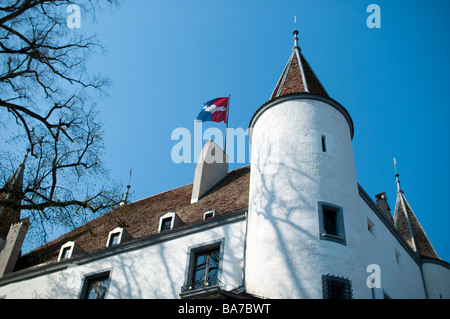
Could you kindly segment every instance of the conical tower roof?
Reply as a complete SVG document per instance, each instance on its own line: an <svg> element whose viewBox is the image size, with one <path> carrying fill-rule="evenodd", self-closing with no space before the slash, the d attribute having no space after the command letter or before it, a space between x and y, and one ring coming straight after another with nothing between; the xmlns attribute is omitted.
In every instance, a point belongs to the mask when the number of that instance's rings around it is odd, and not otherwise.
<svg viewBox="0 0 450 319"><path fill-rule="evenodd" d="M398 189L394 215L394 223L396 228L401 235L412 249L414 251L422 257L426 257L438 259L439 258L430 241L421 225L408 202L403 191L400 186L399 175L396 174L397 185Z"/></svg>
<svg viewBox="0 0 450 319"><path fill-rule="evenodd" d="M326 91L320 82L310 66L302 54L298 42L298 30L293 31L294 37L294 45L289 59L283 71L271 96L270 101L278 97L298 93L309 93L327 97L329 97Z"/></svg>
<svg viewBox="0 0 450 319"><path fill-rule="evenodd" d="M16 223L20 221L20 211L14 210L7 206L2 204L6 202L13 203L19 205L21 202L23 194L23 182L25 167L25 162L27 158L29 150L27 152L23 160L15 172L8 180L5 184L0 190L0 236L5 238L9 230L11 224Z"/></svg>
<svg viewBox="0 0 450 319"><path fill-rule="evenodd" d="M349 124L351 139L354 135L354 125L349 113L341 104L330 97L320 82L310 66L302 54L298 42L298 31L294 30L294 45L289 59L268 101L258 108L251 118L249 125L249 138L251 144L252 138L252 129L261 114L274 105L279 101L289 99L309 99L322 101L333 107L343 115Z"/></svg>

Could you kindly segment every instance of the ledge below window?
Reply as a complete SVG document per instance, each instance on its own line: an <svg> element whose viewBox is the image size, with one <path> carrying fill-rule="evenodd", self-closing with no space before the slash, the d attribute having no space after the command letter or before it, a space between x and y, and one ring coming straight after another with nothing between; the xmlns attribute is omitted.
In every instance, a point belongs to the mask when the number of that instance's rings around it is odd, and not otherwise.
<svg viewBox="0 0 450 319"><path fill-rule="evenodd" d="M213 282L209 283L208 282L198 283L198 282L193 285L182 286L180 296L183 299L199 299L207 297L207 296L216 294L220 291L225 289L226 285L221 282L216 278Z"/></svg>
<svg viewBox="0 0 450 319"><path fill-rule="evenodd" d="M326 240L333 241L341 244L346 245L345 239L344 239L341 237L335 235L327 234L322 234L321 237L321 239Z"/></svg>

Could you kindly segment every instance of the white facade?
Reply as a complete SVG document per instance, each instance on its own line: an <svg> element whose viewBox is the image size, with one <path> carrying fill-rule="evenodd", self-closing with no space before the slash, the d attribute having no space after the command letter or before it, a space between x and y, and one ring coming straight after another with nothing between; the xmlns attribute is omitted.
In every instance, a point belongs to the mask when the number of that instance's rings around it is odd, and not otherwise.
<svg viewBox="0 0 450 319"><path fill-rule="evenodd" d="M398 235L395 230L391 221L387 220L381 212L376 213L376 207L369 207L367 195L362 191L360 203L360 214L364 221L364 238L366 249L366 267L373 264L378 265L380 272L380 279L379 288L375 288L373 292L376 299L381 299L386 296L395 299L421 299L426 298L426 294L424 284L422 279L420 262L418 258ZM372 223L371 229L367 226ZM450 273L450 268L446 270ZM366 274L370 275L372 271Z"/></svg>
<svg viewBox="0 0 450 319"><path fill-rule="evenodd" d="M245 214L243 213L205 227L185 229L128 245L76 260L71 260L29 271L21 272L15 276L4 278L0 284L0 297L11 299L76 299L82 297L83 286L87 277L102 273L109 272L109 281L106 299L173 299L180 298L180 288L186 284L192 250L206 246L217 245L220 249L221 263L219 273L220 281L225 284L227 289L233 289L243 285L243 271L245 232Z"/></svg>

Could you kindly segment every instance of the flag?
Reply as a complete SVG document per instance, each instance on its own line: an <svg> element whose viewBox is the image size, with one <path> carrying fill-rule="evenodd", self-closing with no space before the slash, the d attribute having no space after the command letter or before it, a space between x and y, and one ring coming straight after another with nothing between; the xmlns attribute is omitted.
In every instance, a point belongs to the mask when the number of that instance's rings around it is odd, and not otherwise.
<svg viewBox="0 0 450 319"><path fill-rule="evenodd" d="M220 97L222 98L217 98L209 101L204 104L202 111L198 114L197 120L206 121L222 122L222 121L226 123L227 117L229 97Z"/></svg>

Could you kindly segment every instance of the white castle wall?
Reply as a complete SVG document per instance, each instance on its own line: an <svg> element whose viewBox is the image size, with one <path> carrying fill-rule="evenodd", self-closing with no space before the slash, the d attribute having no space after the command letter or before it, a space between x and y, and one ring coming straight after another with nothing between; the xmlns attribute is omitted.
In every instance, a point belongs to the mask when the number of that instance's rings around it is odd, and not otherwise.
<svg viewBox="0 0 450 319"><path fill-rule="evenodd" d="M259 111L260 115L251 131L252 153L252 165L250 181L250 191L246 272L246 286L248 292L271 298L322 298L321 276L329 274L346 277L352 281L354 298L371 298L370 292L365 285L366 271L365 259L360 257L366 254L362 231L364 225L362 216L359 211L359 199L349 125L344 116L336 109L323 101L308 99L296 99L288 98L279 103L268 103L264 112ZM320 239L318 202L325 202L343 207L346 245ZM326 138L327 152L322 152L321 139L323 134Z"/></svg>
<svg viewBox="0 0 450 319"><path fill-rule="evenodd" d="M181 286L185 285L186 275L189 261L187 257L191 247L199 247L219 241L223 242L221 253L220 280L227 285L227 289L232 289L242 285L245 235L245 221L241 221L228 224L166 241L157 243L135 250L129 251L78 265L71 264L59 271L40 275L24 280L0 287L0 296L10 299L49 298L79 298L85 276L107 271L111 272L111 279L107 297L109 299L147 298L174 299L180 298Z"/></svg>
<svg viewBox="0 0 450 319"><path fill-rule="evenodd" d="M426 298L420 267L417 261L411 255L411 250L407 250L385 224L363 200L361 200L361 214L365 220L364 234L367 252L366 250L367 265L375 264L379 266L379 288L375 288L374 293L376 299L383 299L386 294L389 298L398 299L421 299ZM369 231L367 224L369 220L372 225L372 232ZM364 259L364 256L359 257Z"/></svg>
<svg viewBox="0 0 450 319"><path fill-rule="evenodd" d="M435 261L428 261L423 263L422 267L423 271L423 275L426 286L429 299L450 299L450 271L449 267L441 264Z"/></svg>

